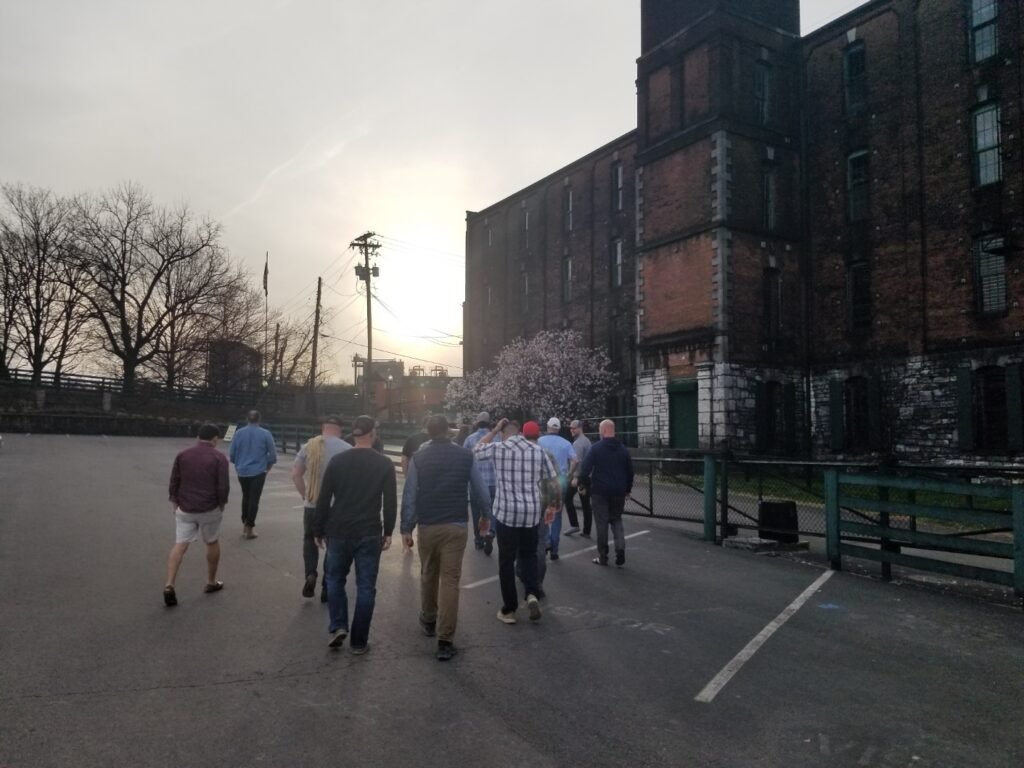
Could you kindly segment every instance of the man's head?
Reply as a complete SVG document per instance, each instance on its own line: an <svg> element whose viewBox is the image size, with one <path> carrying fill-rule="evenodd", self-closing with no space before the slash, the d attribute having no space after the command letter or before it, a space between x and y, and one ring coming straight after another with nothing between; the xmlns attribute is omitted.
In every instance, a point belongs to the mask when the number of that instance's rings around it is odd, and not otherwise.
<svg viewBox="0 0 1024 768"><path fill-rule="evenodd" d="M490 424L490 417L489 413L485 412L481 412L476 416L475 427L479 429L480 428L489 428Z"/></svg>
<svg viewBox="0 0 1024 768"><path fill-rule="evenodd" d="M254 409L249 411L247 415L247 419L249 423L259 423L261 419L261 413L257 410Z"/></svg>
<svg viewBox="0 0 1024 768"><path fill-rule="evenodd" d="M556 434L560 432L561 426L560 420L555 417L551 417L547 422L547 429L548 433Z"/></svg>
<svg viewBox="0 0 1024 768"><path fill-rule="evenodd" d="M322 434L326 437L336 437L340 438L342 433L342 422L340 417L336 415L330 415L325 417L322 423Z"/></svg>
<svg viewBox="0 0 1024 768"><path fill-rule="evenodd" d="M375 437L376 427L376 423L374 419L367 415L361 415L354 420L353 425L352 434L356 447L372 447Z"/></svg>
<svg viewBox="0 0 1024 768"><path fill-rule="evenodd" d="M530 420L524 423L522 427L522 434L527 440L536 441L540 436L540 428L538 422Z"/></svg>
<svg viewBox="0 0 1024 768"><path fill-rule="evenodd" d="M519 434L521 426L519 422L515 420L509 420L501 432L503 439Z"/></svg>
<svg viewBox="0 0 1024 768"><path fill-rule="evenodd" d="M582 423L578 420L573 420L570 424L570 431L573 437L578 437L584 432Z"/></svg>
<svg viewBox="0 0 1024 768"><path fill-rule="evenodd" d="M433 415L427 421L425 427L428 434L432 440L441 439L447 439L449 432L449 425L445 416L441 415Z"/></svg>
<svg viewBox="0 0 1024 768"><path fill-rule="evenodd" d="M609 419L601 420L599 427L599 433L601 438L611 438L615 437L615 425L613 421Z"/></svg>
<svg viewBox="0 0 1024 768"><path fill-rule="evenodd" d="M220 429L215 425L208 423L202 425L198 432L198 440L215 446L220 436Z"/></svg>

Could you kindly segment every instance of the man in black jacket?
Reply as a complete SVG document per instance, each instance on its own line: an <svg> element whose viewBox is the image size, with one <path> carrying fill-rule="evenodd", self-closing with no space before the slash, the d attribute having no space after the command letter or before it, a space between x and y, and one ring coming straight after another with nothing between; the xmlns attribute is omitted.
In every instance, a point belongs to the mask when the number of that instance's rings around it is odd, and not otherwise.
<svg viewBox="0 0 1024 768"><path fill-rule="evenodd" d="M475 518L480 518L481 536L489 531L490 503L489 493L470 451L451 442L448 438L449 426L445 416L431 416L426 425L430 440L410 456L402 503L401 530L404 546L412 548L412 529L418 525L418 547L421 566L421 601L420 624L427 637L438 636L437 660L446 661L457 653L453 641L457 620L462 560L468 539L466 498L468 490Z"/></svg>
<svg viewBox="0 0 1024 768"><path fill-rule="evenodd" d="M625 500L632 490L634 472L631 457L628 450L615 436L615 423L610 420L603 420L599 426L600 441L592 446L583 461L579 475L580 480L587 482L592 496L592 507L597 533L598 557L592 560L596 564L607 567L609 554L608 541L608 527L610 523L614 535L616 554L616 565L622 567L625 562L625 540L622 522Z"/></svg>
<svg viewBox="0 0 1024 768"><path fill-rule="evenodd" d="M345 582L353 561L355 566L357 593L351 629L350 651L358 656L368 650L368 634L375 603L377 577L381 552L389 549L397 513L396 480L394 466L390 459L372 449L376 433L375 421L370 416L359 416L353 425L354 449L336 455L329 462L318 497L313 526L317 546L327 549L326 564L328 591L330 648L340 648L349 632L349 614Z"/></svg>

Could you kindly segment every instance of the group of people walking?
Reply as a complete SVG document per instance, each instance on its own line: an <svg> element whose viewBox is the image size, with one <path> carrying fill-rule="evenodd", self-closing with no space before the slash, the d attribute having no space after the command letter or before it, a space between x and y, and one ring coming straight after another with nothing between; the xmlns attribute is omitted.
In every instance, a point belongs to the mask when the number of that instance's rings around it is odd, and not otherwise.
<svg viewBox="0 0 1024 768"><path fill-rule="evenodd" d="M356 418L348 442L342 439L342 420L332 415L323 420L320 434L303 445L293 464L291 478L303 501L304 598L314 598L320 577L320 551L325 551L320 594L329 611L329 647L341 648L347 639L353 655L367 652L381 554L390 548L397 523L405 553L418 552L421 574L419 625L425 635L437 638L437 659L445 661L454 657L462 563L472 529L475 548L490 556L497 542L501 604L496 618L507 625L518 622L519 580L529 620L540 621L547 558L558 561L563 509L569 514L568 535L597 533L597 565L609 565L608 527L613 529L616 565L625 564L625 544L621 516L634 479L629 451L616 439L614 421L601 421L599 441L592 446L578 421L571 422L572 443L560 436L561 422L552 417L543 436L538 422L501 419L494 423L482 412L462 446L453 441L446 417L430 416L411 450L403 452L404 489L399 513L395 464L381 452L376 423L369 415ZM228 460L216 448L220 431L208 424L200 430L198 444L175 457L169 492L177 523L177 541L170 555L164 597L167 605L175 605L174 580L187 546L201 536L208 547L208 593L224 587L216 578L220 521L228 496ZM230 452L243 492L243 537L253 538L262 482L277 459L269 433L258 425L259 413L251 413L248 425L235 433ZM356 598L351 620L345 582L355 566ZM574 503L576 495L581 499L584 526L581 531Z"/></svg>

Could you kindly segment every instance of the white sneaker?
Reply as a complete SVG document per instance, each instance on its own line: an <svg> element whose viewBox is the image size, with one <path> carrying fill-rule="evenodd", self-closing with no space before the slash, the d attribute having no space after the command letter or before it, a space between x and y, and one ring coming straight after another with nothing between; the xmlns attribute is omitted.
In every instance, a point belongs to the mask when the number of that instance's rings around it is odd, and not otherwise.
<svg viewBox="0 0 1024 768"><path fill-rule="evenodd" d="M502 610L500 608L497 614L497 619L502 622L506 624L515 624L517 620L516 621L516 617L515 612L510 613L506 613Z"/></svg>
<svg viewBox="0 0 1024 768"><path fill-rule="evenodd" d="M541 617L541 611L538 599L534 594L527 597L527 608L529 612L529 617L531 621L538 621Z"/></svg>

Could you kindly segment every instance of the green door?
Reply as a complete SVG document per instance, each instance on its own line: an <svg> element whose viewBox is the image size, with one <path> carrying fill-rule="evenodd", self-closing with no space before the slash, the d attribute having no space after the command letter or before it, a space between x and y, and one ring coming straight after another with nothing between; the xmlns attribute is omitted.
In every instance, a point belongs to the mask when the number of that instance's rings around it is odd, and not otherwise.
<svg viewBox="0 0 1024 768"><path fill-rule="evenodd" d="M668 391L670 400L669 404L670 432L670 447L674 449L689 449L694 450L699 448L698 417L698 390L696 381L682 381L669 384Z"/></svg>

